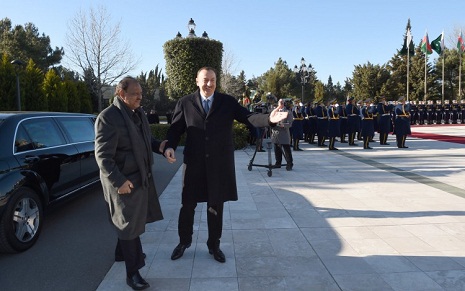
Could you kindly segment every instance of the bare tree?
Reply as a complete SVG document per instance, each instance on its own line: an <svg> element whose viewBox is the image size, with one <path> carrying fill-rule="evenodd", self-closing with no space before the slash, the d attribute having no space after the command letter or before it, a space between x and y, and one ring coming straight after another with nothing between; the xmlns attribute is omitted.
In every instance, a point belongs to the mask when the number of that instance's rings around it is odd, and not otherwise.
<svg viewBox="0 0 465 291"><path fill-rule="evenodd" d="M103 86L110 85L119 78L135 68L138 61L135 61L130 48L129 42L121 39L120 21L113 25L111 22L111 16L104 7L100 6L97 11L91 7L88 14L80 10L71 21L68 25L68 31L66 37L67 51L72 52L66 55L72 63L82 69L82 76L86 72L90 72L97 86L91 86L93 92L98 98L98 111L102 111L102 100L103 96L102 91Z"/></svg>

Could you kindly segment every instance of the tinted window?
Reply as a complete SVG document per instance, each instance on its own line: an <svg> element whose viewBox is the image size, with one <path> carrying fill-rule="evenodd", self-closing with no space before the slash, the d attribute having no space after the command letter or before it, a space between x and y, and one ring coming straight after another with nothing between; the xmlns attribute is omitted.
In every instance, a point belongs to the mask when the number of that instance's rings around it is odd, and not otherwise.
<svg viewBox="0 0 465 291"><path fill-rule="evenodd" d="M16 134L15 143L15 152L21 152L33 149L33 145L31 140L22 126L19 126Z"/></svg>
<svg viewBox="0 0 465 291"><path fill-rule="evenodd" d="M75 143L80 142L88 141L92 141L95 139L94 128L93 124L90 118L68 117L62 118L57 118L58 122L61 124L70 140Z"/></svg>
<svg viewBox="0 0 465 291"><path fill-rule="evenodd" d="M55 123L52 119L48 118L35 118L24 121L22 124L25 130L31 139L33 143L36 148L43 148L61 145L65 143L64 139L60 132Z"/></svg>

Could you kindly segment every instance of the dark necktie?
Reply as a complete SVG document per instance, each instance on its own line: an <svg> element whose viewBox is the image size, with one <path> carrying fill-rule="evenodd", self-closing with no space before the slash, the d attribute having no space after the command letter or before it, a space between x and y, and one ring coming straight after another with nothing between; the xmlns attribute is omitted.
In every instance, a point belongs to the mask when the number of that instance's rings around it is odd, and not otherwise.
<svg viewBox="0 0 465 291"><path fill-rule="evenodd" d="M203 101L203 105L206 115L209 111L209 107L210 108L209 104L210 100L207 99Z"/></svg>

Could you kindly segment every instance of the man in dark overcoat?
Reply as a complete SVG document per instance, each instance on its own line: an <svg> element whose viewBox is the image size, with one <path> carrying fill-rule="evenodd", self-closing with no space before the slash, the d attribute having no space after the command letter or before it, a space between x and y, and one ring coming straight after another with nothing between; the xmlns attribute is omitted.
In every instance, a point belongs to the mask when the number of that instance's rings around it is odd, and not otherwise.
<svg viewBox="0 0 465 291"><path fill-rule="evenodd" d="M164 153L169 162L173 162L175 158L174 152L182 135L186 134L183 165L184 169L182 196L182 205L179 216L178 225L178 231L180 242L173 251L171 258L173 260L179 259L187 248L191 246L192 240L195 208L199 202L207 202L208 246L209 252L218 262L225 262L225 256L220 247L220 240L222 232L223 214L223 204L227 201L236 201L238 197L236 183L234 158L233 125L234 119L244 124L249 122L256 127L275 126L277 122L287 117L287 112L280 112L276 109L269 114L250 112L238 103L234 97L216 92L216 74L214 69L210 67L203 67L197 72L196 83L199 89L194 93L181 98L174 109L172 122L167 134L167 143Z"/></svg>
<svg viewBox="0 0 465 291"><path fill-rule="evenodd" d="M148 283L141 277L138 270L145 265L144 256L140 239L140 235L144 233L146 223L157 221L163 218L152 175L153 152L161 154L166 141L162 142L156 140L152 137L148 121L140 105L142 97L142 90L137 80L131 77L124 77L117 86L113 103L99 114L95 123L95 153L97 162L100 169L100 177L103 188L104 197L109 207L110 216L118 236L118 241L115 253L115 261L125 261L127 276L126 283L135 290L141 290L149 287Z"/></svg>

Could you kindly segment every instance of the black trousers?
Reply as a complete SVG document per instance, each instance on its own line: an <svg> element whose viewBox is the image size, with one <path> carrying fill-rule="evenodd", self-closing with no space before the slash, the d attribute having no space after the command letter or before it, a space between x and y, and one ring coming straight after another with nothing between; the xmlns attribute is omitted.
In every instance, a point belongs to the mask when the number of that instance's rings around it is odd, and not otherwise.
<svg viewBox="0 0 465 291"><path fill-rule="evenodd" d="M282 144L282 145L274 143L275 158L276 164L281 165L282 163L282 158L283 154L285 158L287 164L292 164L293 162L292 151L291 153L290 145L288 144Z"/></svg>
<svg viewBox="0 0 465 291"><path fill-rule="evenodd" d="M141 243L140 236L136 238L131 240L124 240L118 239L115 251L115 256L120 256L124 257L127 275L130 277L136 273L140 269L145 266L145 261L143 257L142 245Z"/></svg>
<svg viewBox="0 0 465 291"><path fill-rule="evenodd" d="M207 214L208 236L207 246L210 248L215 248L219 247L219 244L222 233L223 223L223 212L224 204L222 203L219 205L212 205L207 203ZM194 222L195 210L197 203L192 204L183 204L180 211L178 223L178 232L180 239L180 244L188 244L192 243L193 227Z"/></svg>

